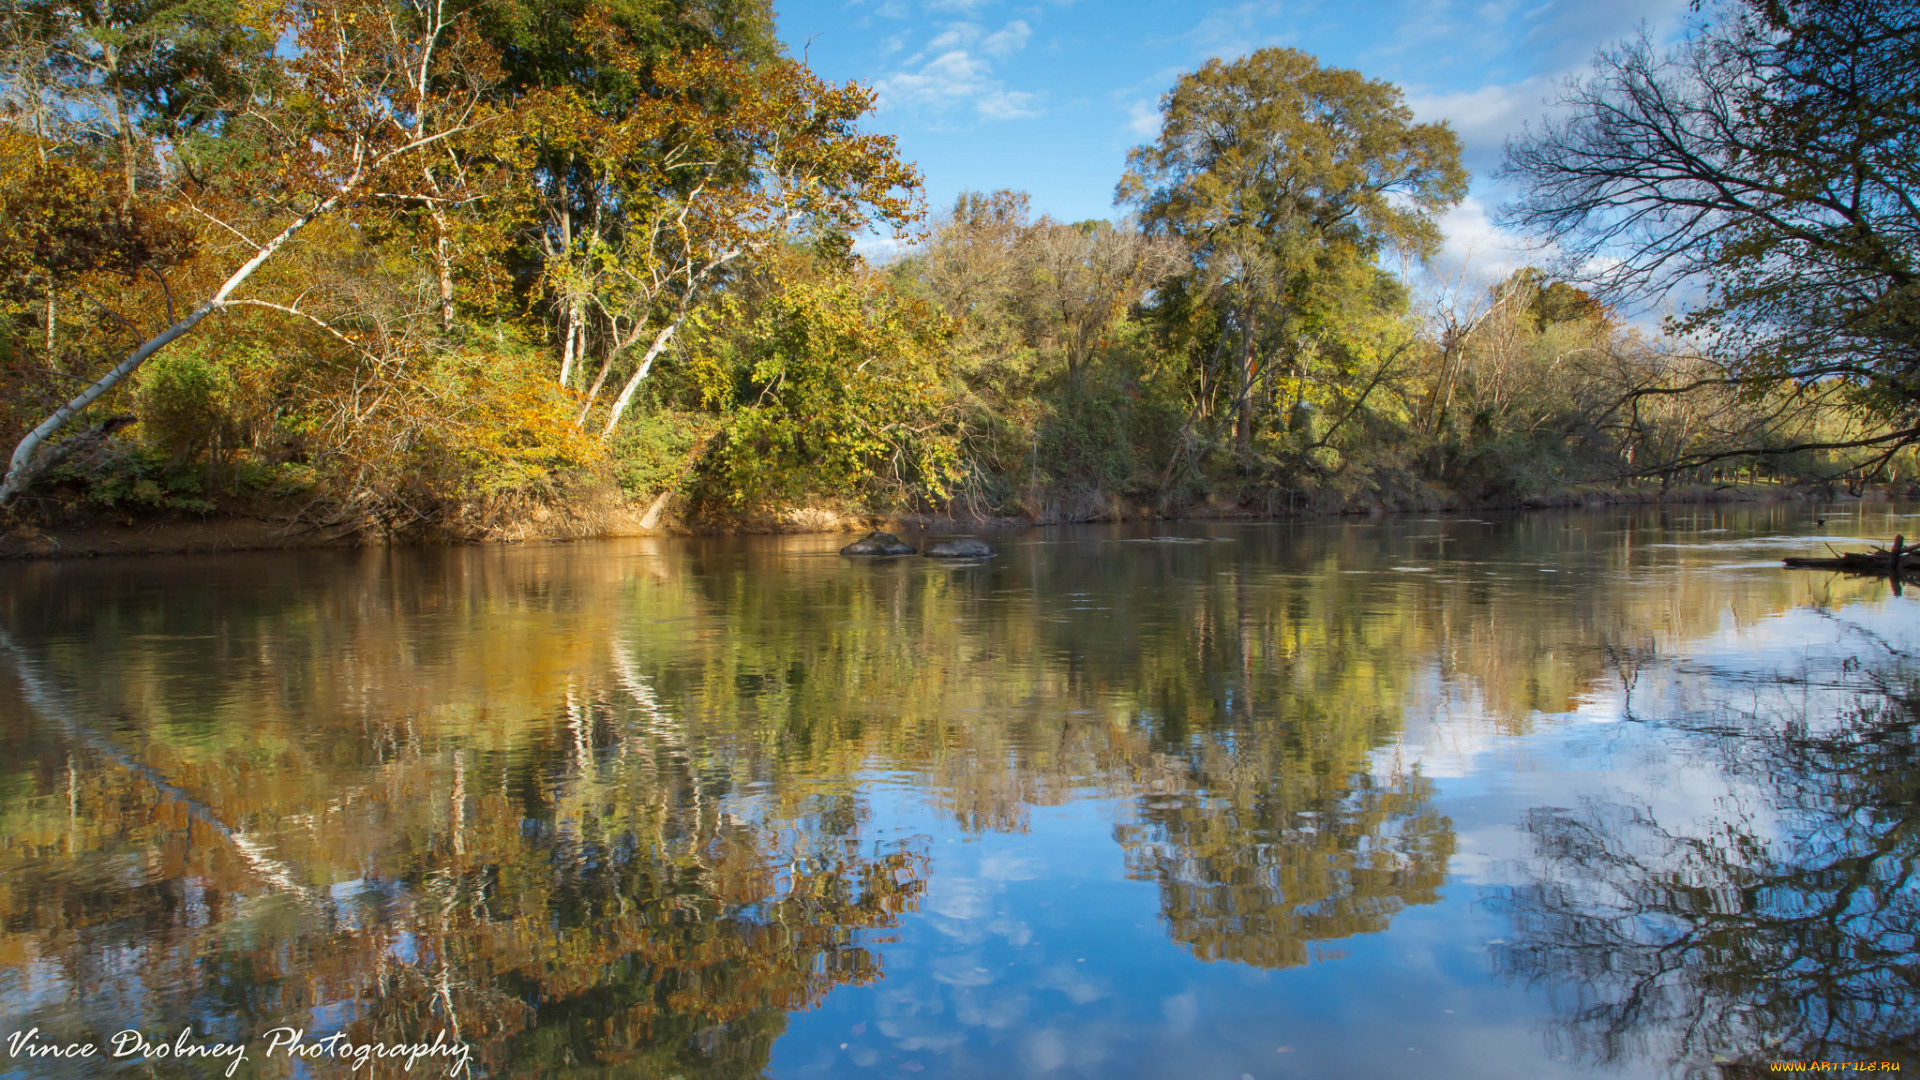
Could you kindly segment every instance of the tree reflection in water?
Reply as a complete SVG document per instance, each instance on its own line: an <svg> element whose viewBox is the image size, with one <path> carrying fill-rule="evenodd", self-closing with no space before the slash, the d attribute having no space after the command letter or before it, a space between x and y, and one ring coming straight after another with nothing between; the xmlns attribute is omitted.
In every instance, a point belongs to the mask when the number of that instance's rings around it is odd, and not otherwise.
<svg viewBox="0 0 1920 1080"><path fill-rule="evenodd" d="M1168 933L1193 956L1269 969L1298 966L1438 898L1456 840L1425 776L1381 763L1415 716L1467 701L1495 734L1525 735L1537 715L1563 711L1602 676L1603 644L1656 624L1681 641L1711 630L1729 608L1747 623L1807 600L1801 578L1674 576L1659 568L1683 556L1627 531L1604 543L1529 519L1457 525L1490 569L1444 575L1391 573L1439 546L1438 526L1413 523L1399 539L1353 524L1151 544L1090 533L1074 543L1014 545L989 567L846 564L831 538L747 544L642 542L533 549L24 567L0 581L0 623L18 642L0 664L0 737L0 1021L64 1032L177 1031L190 1017L207 1037L245 1037L282 1023L369 1040L412 1039L455 1024L493 1075L749 1076L763 1072L790 1013L880 975L880 943L921 903L933 850L875 814L877 791L906 792L941 842L1034 829L1037 810L1102 797L1130 874L1155 884ZM1505 569L1543 549L1629 584L1572 590ZM1536 924L1605 904L1570 871L1535 891ZM902 983L941 995L921 956ZM1541 823L1570 839L1608 822ZM1008 972L1009 999L1044 990Z"/></svg>
<svg viewBox="0 0 1920 1080"><path fill-rule="evenodd" d="M1773 714L1679 723L1726 769L1738 793L1717 806L1708 831L1666 821L1644 801L1590 801L1579 810L1534 810L1527 824L1538 850L1534 881L1510 896L1515 939L1495 953L1502 971L1547 985L1555 1000L1559 1029L1579 1052L1609 1063L1649 1054L1694 1075L1761 1075L1770 1061L1910 1061L1920 1042L1920 701L1920 684L1902 670L1866 679L1836 713L1813 705Z"/></svg>
<svg viewBox="0 0 1920 1080"><path fill-rule="evenodd" d="M1238 754L1196 752L1188 790L1143 796L1139 823L1115 827L1131 876L1157 882L1170 933L1202 960L1231 960L1263 968L1295 967L1324 952L1320 943L1386 930L1391 918L1408 905L1434 903L1455 844L1449 821L1431 809L1432 784L1417 775L1382 778L1329 767L1352 764L1314 759L1315 740L1285 738L1289 725L1239 734Z"/></svg>
<svg viewBox="0 0 1920 1080"><path fill-rule="evenodd" d="M401 723L374 733L387 767L297 816L258 801L216 809L178 785L115 748L113 732L86 726L23 661L19 668L45 718L68 727L64 775L40 786L63 797L0 802L0 988L12 1003L78 1002L75 1015L44 1008L29 1016L38 1027L104 1035L134 1025L154 1035L192 1025L202 1039L252 1040L258 1061L262 1032L286 1023L320 1037L341 1030L355 1043L414 1043L441 1029L473 1046L476 1075L597 1074L759 1077L790 1012L814 1006L833 988L877 979L880 965L869 940L918 905L928 860L910 844L873 850L831 806L786 816L776 830L729 813L675 734L645 709L574 703L553 725L572 737L551 756L439 751ZM222 816L238 814L321 836L299 867L262 858L263 840ZM35 1062L41 1076L86 1062ZM167 1075L216 1075L183 1061ZM356 854L363 876L337 881ZM2 638L0 659L24 659ZM256 1066L275 1076L285 1060Z"/></svg>

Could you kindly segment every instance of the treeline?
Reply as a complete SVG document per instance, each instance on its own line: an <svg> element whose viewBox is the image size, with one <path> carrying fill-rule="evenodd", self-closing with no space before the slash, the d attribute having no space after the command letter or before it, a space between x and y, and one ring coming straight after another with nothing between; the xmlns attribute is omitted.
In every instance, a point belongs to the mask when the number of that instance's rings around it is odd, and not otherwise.
<svg viewBox="0 0 1920 1080"><path fill-rule="evenodd" d="M967 194L924 229L916 174L889 139L860 130L872 92L824 82L784 51L764 1L306 0L243 6L218 0L5 0L0 12L0 435L13 450L0 499L42 515L85 506L195 511L280 502L310 525L399 534L475 532L512 515L618 500L705 521L824 503L871 511L954 511L1058 520L1225 505L1255 512L1514 501L1594 484L1813 480L1913 473L1894 442L1872 441L1873 461L1844 457L1875 401L1846 397L1846 372L1754 373L1700 345L1711 325L1666 338L1625 320L1605 300L1534 269L1486 282L1431 270L1440 216L1466 193L1457 140L1444 124L1415 123L1397 88L1275 48L1183 76L1164 100L1161 136L1133 152L1116 196L1126 218L1069 224L1034 216L1019 193ZM904 255L876 266L854 250L872 234L893 235Z"/></svg>
<svg viewBox="0 0 1920 1080"><path fill-rule="evenodd" d="M953 490L968 510L1060 521L1135 512L1178 514L1206 504L1276 513L1380 506L1509 505L1593 488L1819 481L1844 468L1827 452L1744 456L1675 466L1683 457L1740 445L1740 432L1782 443L1794 428L1779 423L1777 403L1723 387L1660 393L1701 378L1709 365L1672 340L1648 333L1579 289L1530 267L1489 282L1427 273L1410 283L1365 253L1343 268L1307 267L1267 295L1239 301L1207 275L1247 274L1240 263L1210 267L1170 230L1137 220L1067 224L1030 216L1023 194L964 195L920 249L886 268L901 291L924 296L954 320L950 345L966 474Z"/></svg>

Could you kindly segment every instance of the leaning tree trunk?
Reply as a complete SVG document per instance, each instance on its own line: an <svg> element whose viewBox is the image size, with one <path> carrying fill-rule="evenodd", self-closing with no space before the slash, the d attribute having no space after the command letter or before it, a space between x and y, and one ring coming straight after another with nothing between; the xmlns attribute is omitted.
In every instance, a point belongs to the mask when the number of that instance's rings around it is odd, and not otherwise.
<svg viewBox="0 0 1920 1080"><path fill-rule="evenodd" d="M256 253L224 282L214 295L158 334L144 342L106 374L57 409L22 439L13 452L4 480L0 485L0 505L5 505L27 487L48 462L40 452L46 441L63 428L74 416L126 379L154 354L198 325L208 315L227 306L230 295L297 233L314 220L333 209L359 179L357 175L337 192L294 220L281 233L257 249Z"/></svg>
<svg viewBox="0 0 1920 1080"><path fill-rule="evenodd" d="M1250 312L1244 321L1245 342L1238 374L1238 395L1236 403L1235 438L1237 456L1244 465L1252 461L1252 436L1254 417L1253 391L1256 368L1257 315Z"/></svg>
<svg viewBox="0 0 1920 1080"><path fill-rule="evenodd" d="M652 364L665 349L686 316L684 314L660 332L613 406L608 420L601 434L603 442L610 437L642 381L648 374Z"/></svg>

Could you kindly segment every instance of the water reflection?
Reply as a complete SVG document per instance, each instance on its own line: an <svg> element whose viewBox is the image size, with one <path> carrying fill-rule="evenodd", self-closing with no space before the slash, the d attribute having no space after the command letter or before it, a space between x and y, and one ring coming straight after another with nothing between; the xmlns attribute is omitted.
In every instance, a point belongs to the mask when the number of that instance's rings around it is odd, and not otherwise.
<svg viewBox="0 0 1920 1080"><path fill-rule="evenodd" d="M888 977L921 996L890 1020L897 1048L941 1049L958 1075L966 1036L913 1027L936 1013L987 1032L1035 1027L1016 1049L977 1048L975 1072L1126 1069L1124 1022L1108 1023L1105 1049L1068 1051L1039 1003L1078 1010L1102 994L1140 998L1177 1038L1196 1039L1197 1005L1159 985L1100 985L1073 956L996 985L983 955L895 948L918 925L987 924L1017 952L1049 908L1098 938L1121 924L1041 871L1013 916L989 913L938 867L950 844L1040 831L1049 812L1094 805L1108 818L1072 860L1114 859L1158 898L1161 944L1181 958L1262 974L1314 971L1443 899L1461 839L1435 776L1393 754L1417 724L1461 732L1450 710L1469 712L1497 738L1517 738L1630 673L1617 662L1816 601L1834 607L1884 584L1711 570L1729 558L1701 529L1769 536L1768 510L1675 521L1658 515L1191 528L1179 543L1117 529L1008 535L991 565L851 564L826 537L112 562L0 567L0 1030L108 1033L127 1026L241 1039L281 1024L362 1041L410 1041L444 1028L475 1047L475 1071L495 1075L758 1076L805 1011ZM1568 853L1654 823L1572 813L1535 818L1543 866L1564 866L1518 897L1507 970L1547 984L1572 980L1608 897L1659 866ZM1874 774L1866 759L1807 749L1799 789L1825 799ZM942 1059L866 1057L826 1039L822 1069L906 1068ZM910 791L929 818L875 812L879 791ZM1860 806L1912 806L1908 785L1858 790ZM1911 954L1911 943L1865 920L1845 932ZM101 1063L41 1063L31 1075L92 1074ZM1911 887L1887 885L1891 917L1911 917ZM1761 907L1802 904L1770 884Z"/></svg>
<svg viewBox="0 0 1920 1080"><path fill-rule="evenodd" d="M679 735L642 708L572 697L563 711L540 719L558 738L541 754L451 748L410 719L258 749L216 740L214 754L190 741L171 754L140 735L89 730L14 643L0 638L0 656L15 661L34 706L67 743L58 773L45 753L6 777L7 790L43 793L7 800L0 822L0 958L9 1002L45 1029L176 1031L190 1022L210 1037L244 1039L283 1023L360 1042L410 1042L438 1029L477 1047L476 1066L500 1076L583 1062L662 1075L758 1076L789 1012L811 1006L830 990L879 976L867 937L915 908L927 860L912 845L862 846L846 816L827 808L769 823L732 814Z"/></svg>
<svg viewBox="0 0 1920 1080"><path fill-rule="evenodd" d="M1260 730L1227 745L1212 742L1197 751L1177 791L1147 795L1139 801L1138 822L1115 828L1132 874L1160 885L1162 912L1172 935L1202 960L1230 960L1265 968L1290 967L1328 953L1319 944L1382 930L1406 905L1434 903L1453 849L1451 823L1428 806L1433 786L1418 776L1395 776L1383 781L1352 770L1356 762L1328 761L1320 741L1296 732Z"/></svg>
<svg viewBox="0 0 1920 1080"><path fill-rule="evenodd" d="M1920 694L1912 659L1871 641L1826 670L1768 680L1742 694L1723 693L1707 712L1672 717L1662 724L1724 774L1728 786L1708 819L1661 809L1643 798L1595 798L1576 808L1537 809L1526 823L1537 847L1530 883L1508 895L1517 937L1495 955L1502 970L1552 988L1562 1034L1578 1053L1608 1064L1649 1057L1697 1074L1760 1075L1777 1061L1902 1062L1920 1043ZM1765 705L1731 710L1725 701L1745 697ZM1712 672L1680 681L1727 682Z"/></svg>

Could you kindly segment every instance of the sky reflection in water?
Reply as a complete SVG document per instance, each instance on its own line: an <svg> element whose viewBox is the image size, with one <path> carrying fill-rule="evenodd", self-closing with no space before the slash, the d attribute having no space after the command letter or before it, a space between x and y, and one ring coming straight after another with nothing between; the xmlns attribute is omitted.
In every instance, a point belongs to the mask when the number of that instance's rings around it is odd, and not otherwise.
<svg viewBox="0 0 1920 1080"><path fill-rule="evenodd" d="M570 546L127 560L0 567L0 1035L37 1025L63 1039L138 1027L244 1040L282 1023L382 1042L427 1036L453 1020L491 1075L754 1076L1528 1076L1732 1074L1770 1060L1910 1060L1920 999L1920 754L1915 727L1920 609L1879 582L1782 571L1770 561L1838 536L1917 531L1905 513L1874 506L1816 528L1804 507L1775 507L1292 524L1086 527L997 534L990 564L845 561L834 537L635 541ZM91 1075L104 1065L0 1059L4 1075Z"/></svg>

